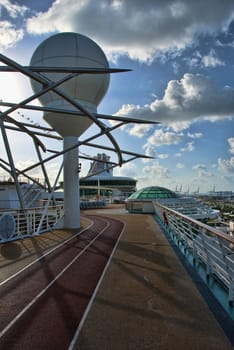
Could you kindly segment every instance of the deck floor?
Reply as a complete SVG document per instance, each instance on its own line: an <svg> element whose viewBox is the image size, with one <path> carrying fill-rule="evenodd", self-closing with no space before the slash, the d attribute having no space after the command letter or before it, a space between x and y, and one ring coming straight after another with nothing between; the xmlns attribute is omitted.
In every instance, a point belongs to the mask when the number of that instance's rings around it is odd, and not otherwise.
<svg viewBox="0 0 234 350"><path fill-rule="evenodd" d="M126 226L120 241L98 290L97 294L84 322L75 347L78 350L166 350L172 349L207 350L228 350L233 348L225 334L179 259L159 227L151 215L126 214L119 205L111 209L97 210L96 214L112 216L125 222ZM30 239L0 246L0 253L1 281L21 268L27 263L58 244L62 240L67 238L73 233L62 230L49 233ZM88 224L88 219L82 219L84 224ZM94 214L91 210L85 213Z"/></svg>
<svg viewBox="0 0 234 350"><path fill-rule="evenodd" d="M126 228L119 243L102 283L79 336L76 349L81 350L133 350L137 349L142 350L194 349L199 350L205 349L214 350L234 349L185 269L163 233L151 215L122 214L118 211L109 211L111 215L118 217L126 223ZM99 211L100 215L106 215L108 211Z"/></svg>

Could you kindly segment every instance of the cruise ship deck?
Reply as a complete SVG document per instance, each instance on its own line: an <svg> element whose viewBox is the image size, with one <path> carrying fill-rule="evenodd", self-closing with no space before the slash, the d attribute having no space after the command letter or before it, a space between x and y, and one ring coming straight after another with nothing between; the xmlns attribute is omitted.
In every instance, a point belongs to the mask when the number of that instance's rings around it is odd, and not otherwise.
<svg viewBox="0 0 234 350"><path fill-rule="evenodd" d="M149 349L153 350L184 349L234 349L230 341L226 336L221 326L214 316L212 312L162 231L151 215L121 215L117 216L127 224L124 232L92 306L89 312L79 335L76 349L83 350L110 349L114 350Z"/></svg>
<svg viewBox="0 0 234 350"><path fill-rule="evenodd" d="M125 222L125 228L91 305L89 307L81 323L73 349L86 350L114 350L149 349L153 350L184 349L211 349L224 350L233 349L233 339L228 338L219 322L216 318L171 245L152 215L127 214L122 207L116 206L115 208L99 210L95 212L100 215L113 217ZM59 239L65 239L70 233L59 234L55 231L35 237L32 240L40 240L40 244L32 244L30 239L13 243L20 245L21 255L19 261L17 255L9 257L11 263L6 264L2 256L0 261L2 266L3 275L10 269L12 274L13 267L24 262L23 256L30 251L33 258L33 249L37 249L36 255L41 253L37 250L49 249L50 244L59 243ZM26 245L31 244L30 249ZM89 214L94 214L93 210Z"/></svg>

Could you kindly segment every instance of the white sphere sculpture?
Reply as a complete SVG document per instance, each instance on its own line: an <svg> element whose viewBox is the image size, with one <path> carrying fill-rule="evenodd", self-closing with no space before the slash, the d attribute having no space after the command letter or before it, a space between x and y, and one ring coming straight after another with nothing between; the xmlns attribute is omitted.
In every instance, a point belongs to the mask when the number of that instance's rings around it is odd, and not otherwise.
<svg viewBox="0 0 234 350"><path fill-rule="evenodd" d="M83 35L69 32L55 34L42 42L37 48L33 54L31 59L30 66L63 67L73 67L108 68L109 65L105 55L102 50L94 41ZM63 91L82 105L87 110L92 113L96 113L98 105L106 93L108 88L110 79L109 74L81 74L58 86ZM73 114L50 112L44 112L44 119L59 133L63 136L79 136L92 124L92 120L88 117L72 115ZM39 97L40 102L47 107L61 108L74 111L79 111L67 101L55 93L51 91ZM54 82L60 79L67 73L59 73L42 73ZM34 91L39 92L42 88L41 84L31 78L31 84Z"/></svg>

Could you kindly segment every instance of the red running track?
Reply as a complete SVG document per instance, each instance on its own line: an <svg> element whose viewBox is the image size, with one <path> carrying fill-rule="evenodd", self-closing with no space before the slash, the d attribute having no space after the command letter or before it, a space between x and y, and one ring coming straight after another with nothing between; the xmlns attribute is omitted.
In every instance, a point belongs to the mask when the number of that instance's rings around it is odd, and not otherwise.
<svg viewBox="0 0 234 350"><path fill-rule="evenodd" d="M85 311L89 305L91 298L107 264L120 236L124 226L122 222L109 218L90 216L93 221L92 226L80 233L34 263L12 278L0 284L0 350L38 350L59 350L72 349L72 345L78 333L79 326Z"/></svg>

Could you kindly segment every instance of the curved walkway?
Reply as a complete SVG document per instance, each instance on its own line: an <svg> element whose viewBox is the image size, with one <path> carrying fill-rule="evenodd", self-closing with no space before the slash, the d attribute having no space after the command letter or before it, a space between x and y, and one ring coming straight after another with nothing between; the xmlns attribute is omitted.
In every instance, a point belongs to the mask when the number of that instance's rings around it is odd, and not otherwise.
<svg viewBox="0 0 234 350"><path fill-rule="evenodd" d="M17 273L0 283L0 308L1 312L0 323L0 349L18 350L22 349L26 350L37 349L63 350L69 348L79 325L86 310L92 302L97 290L97 286L102 279L103 273L107 267L120 236L123 231L124 225L121 221L112 218L99 216L90 216L92 223L85 229L75 234L71 238L60 244L54 249L35 260Z"/></svg>
<svg viewBox="0 0 234 350"><path fill-rule="evenodd" d="M229 350L233 348L226 336L180 261L157 224L151 215L124 214L121 210L109 210L109 215L125 221L126 228L124 232L100 287L92 307L83 326L75 349L80 350L159 350L186 350L216 350ZM100 215L107 215L108 210L96 212Z"/></svg>
<svg viewBox="0 0 234 350"><path fill-rule="evenodd" d="M126 224L124 231L96 295L79 332L77 341L71 349L84 350L174 350L207 350L229 350L234 349L180 261L157 224L151 215L126 214L119 205L111 209L97 210L95 214L113 217L122 221ZM35 237L27 242L13 243L9 246L4 245L0 246L0 253L1 281L16 270L20 269L28 262L73 234L72 231L61 230ZM94 215L94 211L85 211L86 217L82 219L82 224L89 225L88 214ZM38 349L43 350L38 343Z"/></svg>

